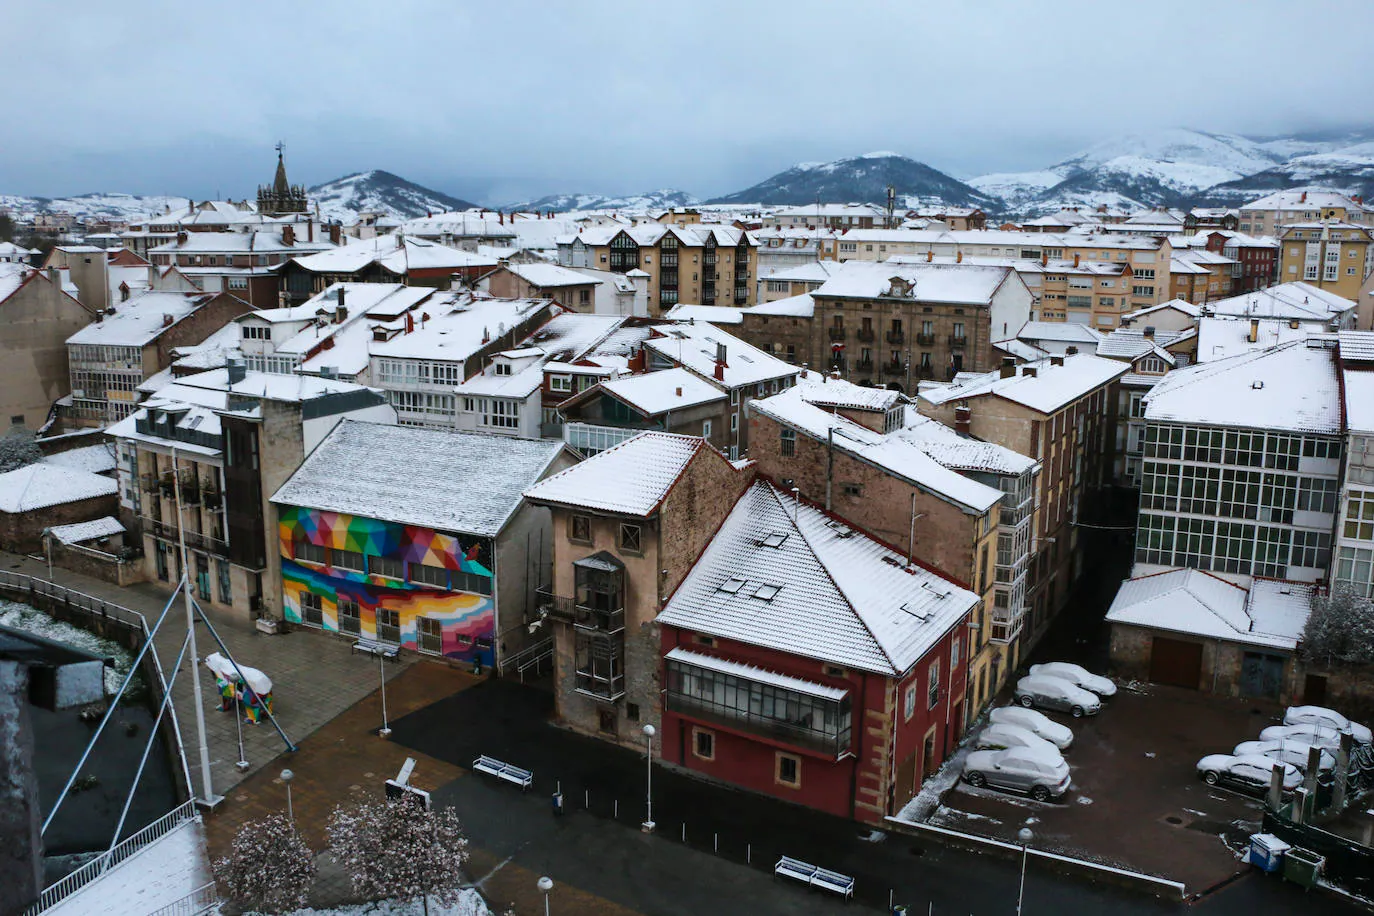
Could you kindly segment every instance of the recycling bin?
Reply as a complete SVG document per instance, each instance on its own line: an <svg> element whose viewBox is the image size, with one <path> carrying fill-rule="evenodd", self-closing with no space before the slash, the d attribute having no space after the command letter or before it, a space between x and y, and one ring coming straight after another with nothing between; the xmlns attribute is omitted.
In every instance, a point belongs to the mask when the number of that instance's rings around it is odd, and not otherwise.
<svg viewBox="0 0 1374 916"><path fill-rule="evenodd" d="M1286 851L1283 862L1283 878L1310 890L1316 884L1325 864L1325 858L1315 852L1299 847L1293 847Z"/></svg>
<svg viewBox="0 0 1374 916"><path fill-rule="evenodd" d="M1265 872L1274 873L1280 870L1284 856L1291 848L1289 844L1275 836L1270 834L1256 834L1251 836L1250 863Z"/></svg>

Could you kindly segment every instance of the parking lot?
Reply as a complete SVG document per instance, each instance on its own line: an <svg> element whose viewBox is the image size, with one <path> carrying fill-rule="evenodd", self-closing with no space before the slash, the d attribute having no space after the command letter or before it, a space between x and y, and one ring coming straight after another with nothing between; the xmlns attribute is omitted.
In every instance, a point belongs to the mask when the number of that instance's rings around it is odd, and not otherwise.
<svg viewBox="0 0 1374 916"><path fill-rule="evenodd" d="M1059 803L1041 803L989 789L975 789L960 781L929 820L933 824L1014 841L1023 826L1032 829L1034 846L1178 880L1193 894L1215 886L1242 869L1236 857L1258 826L1263 811L1260 800L1203 784L1196 774L1196 760L1209 753L1228 753L1239 741L1256 738L1262 727L1277 722L1283 711L1272 704L1222 699L1176 688L1153 685L1133 685L1119 690L1097 717L1075 720L1059 712L1047 714L1074 730L1074 745L1063 755L1071 768L1073 786Z"/></svg>

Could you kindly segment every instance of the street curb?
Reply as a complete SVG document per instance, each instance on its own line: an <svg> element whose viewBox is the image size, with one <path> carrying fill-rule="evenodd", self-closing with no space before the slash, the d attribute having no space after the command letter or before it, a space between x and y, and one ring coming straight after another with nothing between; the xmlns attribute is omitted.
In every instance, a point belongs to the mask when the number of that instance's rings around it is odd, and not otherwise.
<svg viewBox="0 0 1374 916"><path fill-rule="evenodd" d="M1061 873L1100 880L1131 890L1175 902L1184 902L1186 898L1185 884L1179 882L1033 848L1025 848L1026 856L1042 861ZM939 839L947 843L976 852L990 852L1014 859L1023 853L1023 847L1016 844L930 825L907 822L888 815L884 820L888 829L913 836Z"/></svg>

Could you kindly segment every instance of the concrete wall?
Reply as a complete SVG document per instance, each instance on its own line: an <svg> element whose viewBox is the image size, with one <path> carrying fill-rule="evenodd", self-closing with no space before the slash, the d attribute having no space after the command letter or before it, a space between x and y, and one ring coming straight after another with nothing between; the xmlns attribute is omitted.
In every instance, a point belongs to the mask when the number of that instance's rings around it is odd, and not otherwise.
<svg viewBox="0 0 1374 916"><path fill-rule="evenodd" d="M18 553L42 551L42 532L46 528L92 520L118 514L118 495L113 493L107 496L94 497L21 513L0 512L0 549Z"/></svg>
<svg viewBox="0 0 1374 916"><path fill-rule="evenodd" d="M29 429L36 429L45 422L50 408L57 399L70 393L70 376L66 340L92 320L92 313L50 281L44 274L36 272L24 285L0 303L0 364L0 424L8 425L16 418Z"/></svg>

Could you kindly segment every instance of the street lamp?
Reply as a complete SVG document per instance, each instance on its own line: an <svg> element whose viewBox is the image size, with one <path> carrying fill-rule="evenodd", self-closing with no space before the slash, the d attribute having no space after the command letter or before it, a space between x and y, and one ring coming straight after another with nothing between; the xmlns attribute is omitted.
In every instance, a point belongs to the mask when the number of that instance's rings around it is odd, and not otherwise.
<svg viewBox="0 0 1374 916"><path fill-rule="evenodd" d="M656 828L652 815L652 772L653 738L655 734L655 730L652 724L645 724L642 731L646 737L647 743L646 797L646 819L641 826L644 833L651 833Z"/></svg>
<svg viewBox="0 0 1374 916"><path fill-rule="evenodd" d="M1021 916L1024 893L1024 887L1028 844L1033 837L1032 831L1027 827L1023 827L1018 832L1018 839L1021 841L1023 852L1021 867L1020 882L1018 893L1017 916Z"/></svg>
<svg viewBox="0 0 1374 916"><path fill-rule="evenodd" d="M544 894L544 908L545 916L549 916L549 895L555 883L548 876L541 876L537 882L537 888Z"/></svg>
<svg viewBox="0 0 1374 916"><path fill-rule="evenodd" d="M379 732L379 736L386 738L391 734L388 721L386 699L385 666L385 655L378 654L383 722L383 726Z"/></svg>
<svg viewBox="0 0 1374 916"><path fill-rule="evenodd" d="M294 827L294 816L292 803L291 786L291 782L294 776L293 770L288 769L283 769L279 775L286 787L288 811L288 817Z"/></svg>

